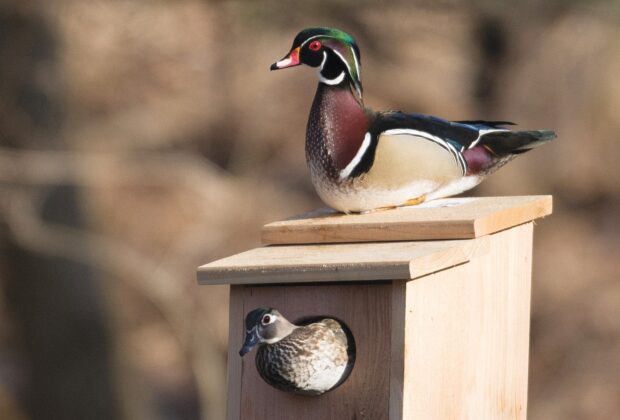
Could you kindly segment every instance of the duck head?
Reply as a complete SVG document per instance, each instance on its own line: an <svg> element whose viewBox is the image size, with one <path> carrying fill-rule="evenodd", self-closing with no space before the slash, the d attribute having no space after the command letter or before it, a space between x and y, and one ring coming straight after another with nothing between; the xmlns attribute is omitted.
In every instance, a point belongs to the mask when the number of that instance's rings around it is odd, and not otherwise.
<svg viewBox="0 0 620 420"><path fill-rule="evenodd" d="M242 357L258 344L272 344L277 342L289 335L297 327L291 323L276 310L272 308L258 308L248 313L245 320L246 331L246 335L244 343L239 353Z"/></svg>
<svg viewBox="0 0 620 420"><path fill-rule="evenodd" d="M282 59L271 65L271 71L305 64L312 67L319 67L319 80L323 83L330 85L338 85L347 81L360 101L362 97L362 87L360 77L360 54L359 49L353 37L341 30L329 28L310 28L302 31L295 37L290 52Z"/></svg>

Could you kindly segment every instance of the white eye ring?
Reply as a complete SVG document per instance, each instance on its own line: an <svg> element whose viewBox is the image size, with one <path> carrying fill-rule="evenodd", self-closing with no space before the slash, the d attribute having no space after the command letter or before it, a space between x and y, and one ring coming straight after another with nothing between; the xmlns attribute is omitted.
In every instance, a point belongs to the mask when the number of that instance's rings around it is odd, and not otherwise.
<svg viewBox="0 0 620 420"><path fill-rule="evenodd" d="M261 320L261 322L263 325L267 325L272 323L275 322L275 321L277 317L273 315L267 314L265 314Z"/></svg>

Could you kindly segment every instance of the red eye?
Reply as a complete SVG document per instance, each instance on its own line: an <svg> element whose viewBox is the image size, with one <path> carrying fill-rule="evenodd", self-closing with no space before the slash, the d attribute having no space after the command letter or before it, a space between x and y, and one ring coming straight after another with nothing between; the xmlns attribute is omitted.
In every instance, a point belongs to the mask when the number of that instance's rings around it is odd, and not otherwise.
<svg viewBox="0 0 620 420"><path fill-rule="evenodd" d="M308 48L313 51L317 51L320 50L321 47L321 43L320 42L315 40L310 43Z"/></svg>

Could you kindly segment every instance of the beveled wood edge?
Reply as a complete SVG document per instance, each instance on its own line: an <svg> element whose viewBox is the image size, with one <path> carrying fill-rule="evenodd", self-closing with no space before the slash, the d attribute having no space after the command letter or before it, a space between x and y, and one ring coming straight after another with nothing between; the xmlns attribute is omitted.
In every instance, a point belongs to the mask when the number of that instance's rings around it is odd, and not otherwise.
<svg viewBox="0 0 620 420"><path fill-rule="evenodd" d="M409 267L409 281L422 277L468 262L472 259L487 254L490 250L490 241L489 236L483 236L471 240L462 242L462 246L439 250L429 255L421 256L410 262Z"/></svg>
<svg viewBox="0 0 620 420"><path fill-rule="evenodd" d="M298 283L354 281L381 281L398 279L403 280L409 279L409 268L407 263L395 263L391 265L377 263L373 264L353 264L349 267L343 266L335 267L316 265L277 268L230 270L215 269L199 267L197 274L198 285L211 285L226 284L237 285ZM218 273L216 277L212 277L214 273Z"/></svg>
<svg viewBox="0 0 620 420"><path fill-rule="evenodd" d="M553 195L542 195L540 196L531 196L538 198L531 202L493 213L479 218L474 221L474 236L478 237L491 234L542 218L552 214L553 210ZM514 220L512 226L503 226L501 220L506 217L509 217ZM515 217L515 210L517 214Z"/></svg>
<svg viewBox="0 0 620 420"><path fill-rule="evenodd" d="M293 267L278 267L238 269L234 268L226 269L202 266L197 269L197 280L200 285L233 284L272 284L295 283L311 283L349 281L353 282L358 281L412 280L421 277L467 262L472 258L487 253L489 249L489 237L481 237L465 241L461 240L454 241L454 246L444 249L439 249L427 255L417 257L411 261L387 263L311 265L300 265Z"/></svg>
<svg viewBox="0 0 620 420"><path fill-rule="evenodd" d="M461 221L430 221L425 223L424 229L406 222L400 223L396 222L388 223L366 223L363 230L355 227L348 227L344 229L344 235L337 231L314 225L295 227L294 237L288 233L287 229L276 225L265 225L261 231L261 243L265 245L288 245L357 242L355 243L433 240L472 239L477 237L474 221L465 220ZM368 231L373 231L372 235L368 235Z"/></svg>
<svg viewBox="0 0 620 420"><path fill-rule="evenodd" d="M527 202L471 220L433 221L425 221L423 227L418 224L414 226L409 222L366 223L363 230L354 226L343 225L340 231L334 229L329 225L296 225L291 229L287 229L287 223L313 213L320 214L322 209L318 209L282 220L269 223L263 226L261 230L261 243L265 245L288 245L317 243L374 242L466 239L471 239L501 231L552 214L553 195L533 195L529 196L508 196L503 198L521 197L532 199ZM502 223L503 218L512 219L508 224ZM477 197L481 198L501 198L503 197ZM373 235L368 235L368 230L372 231ZM515 218L515 211L519 214Z"/></svg>

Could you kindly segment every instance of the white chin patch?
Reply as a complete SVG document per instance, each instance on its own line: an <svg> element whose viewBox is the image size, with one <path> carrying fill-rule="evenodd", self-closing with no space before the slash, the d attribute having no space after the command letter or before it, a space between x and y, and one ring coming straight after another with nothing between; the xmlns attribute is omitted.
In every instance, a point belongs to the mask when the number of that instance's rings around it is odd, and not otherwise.
<svg viewBox="0 0 620 420"><path fill-rule="evenodd" d="M343 70L338 77L331 79L325 78L320 72L319 75L319 81L328 85L337 85L341 83L344 79L345 77L345 73Z"/></svg>

